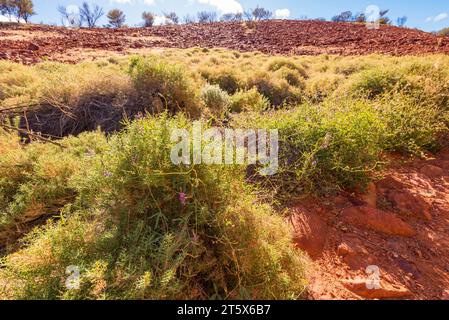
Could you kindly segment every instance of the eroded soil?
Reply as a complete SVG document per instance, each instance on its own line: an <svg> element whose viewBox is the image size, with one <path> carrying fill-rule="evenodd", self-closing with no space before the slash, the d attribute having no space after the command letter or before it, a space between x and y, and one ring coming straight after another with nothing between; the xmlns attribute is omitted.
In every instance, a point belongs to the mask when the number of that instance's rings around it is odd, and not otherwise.
<svg viewBox="0 0 449 320"><path fill-rule="evenodd" d="M295 214L290 217L295 229L295 240L298 246L310 253L314 260L310 273L310 298L316 299L449 299L449 147L433 157L413 160L395 159L392 166L384 173L384 177L368 187L365 192L345 193L324 199L309 199L293 206L290 211ZM374 282L372 265L378 267L378 282ZM380 288L368 289L367 284L372 287L376 284L380 284Z"/></svg>

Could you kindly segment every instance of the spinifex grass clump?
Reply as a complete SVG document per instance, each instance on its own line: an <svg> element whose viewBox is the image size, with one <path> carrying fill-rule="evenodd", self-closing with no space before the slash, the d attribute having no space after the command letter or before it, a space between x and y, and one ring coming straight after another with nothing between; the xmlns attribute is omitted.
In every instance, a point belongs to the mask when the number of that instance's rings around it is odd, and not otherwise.
<svg viewBox="0 0 449 320"><path fill-rule="evenodd" d="M210 83L218 86L229 94L233 94L243 87L242 82L242 76L238 72L233 69L229 67L224 67L220 68L215 66L216 67L205 67L199 70L202 77Z"/></svg>
<svg viewBox="0 0 449 320"><path fill-rule="evenodd" d="M240 91L236 92L231 98L231 103L230 108L231 112L237 112L235 113L253 111L258 112L262 112L270 108L270 103L268 99L261 94L254 88L248 90Z"/></svg>
<svg viewBox="0 0 449 320"><path fill-rule="evenodd" d="M129 77L119 66L110 64L98 64L91 62L87 62L76 65L66 65L59 63L47 62L34 66L30 66L26 68L10 63L10 67L0 77L0 109L10 109L9 113L22 118L21 127L27 129L59 137L74 134L79 134L85 131L94 131L99 127L106 131L114 131L120 128L120 122L124 117L125 111L129 116L139 111L134 109L135 92Z"/></svg>
<svg viewBox="0 0 449 320"><path fill-rule="evenodd" d="M198 116L200 112L197 86L195 86L195 80L183 65L177 63L169 62L154 56L146 59L136 57L131 59L130 63L129 72L136 90L139 96L138 103L147 107L149 112L160 112L167 110L173 113L181 111L191 116Z"/></svg>
<svg viewBox="0 0 449 320"><path fill-rule="evenodd" d="M29 229L27 224L42 218L47 218L59 215L62 208L69 203L74 201L78 193L78 187L73 181L76 175L83 171L86 167L90 166L97 153L102 151L105 145L105 137L97 133L86 133L77 138L65 139L63 147L54 144L34 142L25 146L21 143L15 131L10 132L0 129L0 247L10 243Z"/></svg>
<svg viewBox="0 0 449 320"><path fill-rule="evenodd" d="M303 259L292 246L290 230L280 217L273 214L269 206L259 205L242 179L243 168L233 166L175 165L170 161L171 131L176 128L190 128L189 122L183 117L170 118L165 114L159 117L139 120L131 124L122 132L112 137L108 147L87 172L77 178L80 194L76 203L65 208L61 219L36 230L25 238L23 249L5 257L0 270L1 296L21 298L146 299L273 298L300 298L304 289ZM80 289L70 290L64 285L67 278L66 268L70 266L76 266L80 272Z"/></svg>

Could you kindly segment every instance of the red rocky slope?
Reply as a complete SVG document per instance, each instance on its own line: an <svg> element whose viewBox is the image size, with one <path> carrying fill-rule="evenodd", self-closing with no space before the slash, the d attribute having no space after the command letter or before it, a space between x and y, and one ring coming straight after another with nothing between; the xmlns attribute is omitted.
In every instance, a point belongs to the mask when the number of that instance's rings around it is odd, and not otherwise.
<svg viewBox="0 0 449 320"><path fill-rule="evenodd" d="M363 24L326 22L320 21L303 21L274 20L255 23L221 23L159 26L150 28L105 29L71 29L49 26L0 24L0 59L7 59L27 63L39 62L42 58L61 61L76 61L82 58L74 53L77 49L83 50L88 49L112 51L122 53L143 48L185 48L198 46L203 47L220 47L244 51L259 51L270 54L322 54L357 55L373 53L381 53L398 55L432 53L449 53L449 37L441 37L413 29L384 26L377 30L370 30Z"/></svg>

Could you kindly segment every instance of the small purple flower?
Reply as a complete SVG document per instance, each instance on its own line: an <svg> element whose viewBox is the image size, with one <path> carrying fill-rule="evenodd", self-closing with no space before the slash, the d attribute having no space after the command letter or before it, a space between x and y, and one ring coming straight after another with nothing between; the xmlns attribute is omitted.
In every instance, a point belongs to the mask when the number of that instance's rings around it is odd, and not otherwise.
<svg viewBox="0 0 449 320"><path fill-rule="evenodd" d="M135 115L135 119L143 119L144 117L144 115L140 112L139 112Z"/></svg>
<svg viewBox="0 0 449 320"><path fill-rule="evenodd" d="M108 171L106 171L102 174L105 175L103 176L107 178L112 177L112 173Z"/></svg>
<svg viewBox="0 0 449 320"><path fill-rule="evenodd" d="M180 193L179 194L179 200L182 205L186 205L186 199L187 201L186 194L182 192Z"/></svg>

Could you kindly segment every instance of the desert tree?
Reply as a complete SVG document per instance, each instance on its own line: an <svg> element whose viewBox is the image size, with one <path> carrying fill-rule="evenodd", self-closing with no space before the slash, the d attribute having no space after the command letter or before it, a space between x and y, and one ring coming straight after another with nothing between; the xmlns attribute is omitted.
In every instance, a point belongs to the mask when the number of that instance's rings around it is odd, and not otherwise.
<svg viewBox="0 0 449 320"><path fill-rule="evenodd" d="M378 18L379 24L383 25L387 25L391 24L391 20L387 15L389 11L389 9L385 10L381 10L379 13L379 20Z"/></svg>
<svg viewBox="0 0 449 320"><path fill-rule="evenodd" d="M397 20L397 25L400 27L404 27L408 19L407 16L401 16L403 17L398 17Z"/></svg>
<svg viewBox="0 0 449 320"><path fill-rule="evenodd" d="M243 21L244 14L243 12L240 12L233 14L233 21L235 21L239 22Z"/></svg>
<svg viewBox="0 0 449 320"><path fill-rule="evenodd" d="M155 14L151 12L144 12L143 11L142 16L144 27L150 27L154 25L155 19Z"/></svg>
<svg viewBox="0 0 449 320"><path fill-rule="evenodd" d="M3 15L8 16L11 21L12 16L16 18L17 22L24 21L27 23L32 15L35 15L34 6L33 2L30 0L0 0L0 13Z"/></svg>
<svg viewBox="0 0 449 320"><path fill-rule="evenodd" d="M178 15L174 12L169 12L167 13L163 13L164 16L166 20L167 25L168 24L177 24L179 23L179 19Z"/></svg>
<svg viewBox="0 0 449 320"><path fill-rule="evenodd" d="M123 27L124 23L125 23L126 17L123 11L119 9L113 9L108 12L107 16L109 23L109 25L116 28L120 28Z"/></svg>
<svg viewBox="0 0 449 320"><path fill-rule="evenodd" d="M220 21L227 22L233 22L237 21L238 22L243 21L244 14L240 12L241 13L228 13L224 14L220 17Z"/></svg>
<svg viewBox="0 0 449 320"><path fill-rule="evenodd" d="M254 18L252 10L245 10L242 15L243 15L244 19L248 21L250 21L254 20Z"/></svg>
<svg viewBox="0 0 449 320"><path fill-rule="evenodd" d="M96 5L91 8L89 4L87 2L83 2L83 3L80 9L80 13L81 19L85 22L86 22L88 28L94 28L96 25L98 21L104 14L103 8L99 7L101 6Z"/></svg>
<svg viewBox="0 0 449 320"><path fill-rule="evenodd" d="M201 23L211 23L217 21L217 13L212 11L201 11L197 13L198 22Z"/></svg>
<svg viewBox="0 0 449 320"><path fill-rule="evenodd" d="M9 16L10 21L13 16L16 16L17 10L15 9L17 9L15 5L13 0L0 0L0 14L5 16Z"/></svg>
<svg viewBox="0 0 449 320"><path fill-rule="evenodd" d="M258 21L263 20L267 20L272 18L273 14L272 12L262 7L257 6L256 8L252 10L252 15L254 19L254 20Z"/></svg>
<svg viewBox="0 0 449 320"><path fill-rule="evenodd" d="M187 14L187 15L183 17L183 21L185 24L189 24L196 23L196 18L193 16L189 14Z"/></svg>
<svg viewBox="0 0 449 320"><path fill-rule="evenodd" d="M366 13L358 13L354 15L353 20L356 22L361 23L365 23L367 22L367 18L365 14Z"/></svg>
<svg viewBox="0 0 449 320"><path fill-rule="evenodd" d="M345 11L341 13L340 14L333 17L332 18L331 20L334 22L348 22L353 21L353 15L351 11Z"/></svg>
<svg viewBox="0 0 449 320"><path fill-rule="evenodd" d="M28 22L30 17L36 14L34 10L34 5L32 1L33 0L14 0L13 3L16 7L16 13L18 21L19 23L22 18L27 24Z"/></svg>
<svg viewBox="0 0 449 320"><path fill-rule="evenodd" d="M436 33L437 35L444 36L449 36L449 26L448 28L444 28L437 32Z"/></svg>
<svg viewBox="0 0 449 320"><path fill-rule="evenodd" d="M72 27L81 27L83 22L82 20L79 12L69 11L67 7L63 6L58 6L58 9L57 9L61 16L62 23L64 26L67 22L67 24Z"/></svg>

